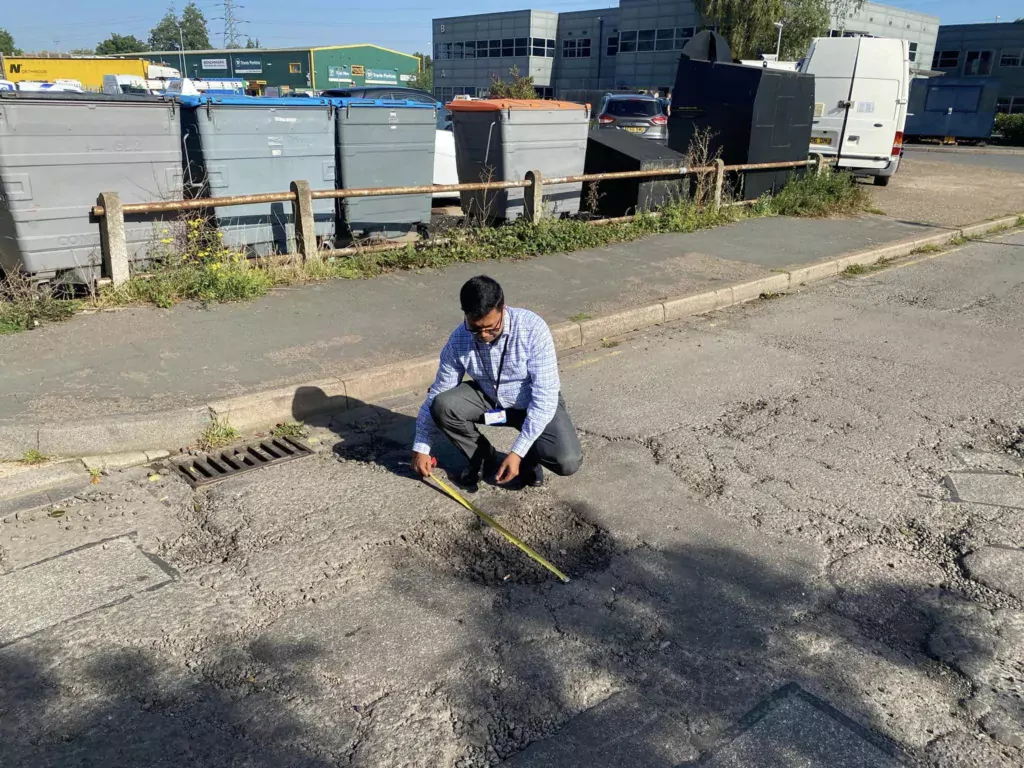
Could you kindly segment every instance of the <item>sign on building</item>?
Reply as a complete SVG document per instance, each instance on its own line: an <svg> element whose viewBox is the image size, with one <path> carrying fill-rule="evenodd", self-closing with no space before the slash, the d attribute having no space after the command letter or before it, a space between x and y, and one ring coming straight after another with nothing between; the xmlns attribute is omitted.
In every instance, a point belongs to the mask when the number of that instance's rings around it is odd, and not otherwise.
<svg viewBox="0 0 1024 768"><path fill-rule="evenodd" d="M398 81L398 77L396 72L390 70L366 69L365 84L384 85L397 85Z"/></svg>
<svg viewBox="0 0 1024 768"><path fill-rule="evenodd" d="M201 67L205 70L227 70L228 68L227 58L203 58L201 61Z"/></svg>
<svg viewBox="0 0 1024 768"><path fill-rule="evenodd" d="M334 83L352 83L352 73L350 69L346 64L341 66L329 66L329 70L328 81Z"/></svg>
<svg viewBox="0 0 1024 768"><path fill-rule="evenodd" d="M363 65L351 65L351 74L354 76L364 76L364 69Z"/></svg>
<svg viewBox="0 0 1024 768"><path fill-rule="evenodd" d="M234 74L263 74L262 57L243 56L233 56Z"/></svg>

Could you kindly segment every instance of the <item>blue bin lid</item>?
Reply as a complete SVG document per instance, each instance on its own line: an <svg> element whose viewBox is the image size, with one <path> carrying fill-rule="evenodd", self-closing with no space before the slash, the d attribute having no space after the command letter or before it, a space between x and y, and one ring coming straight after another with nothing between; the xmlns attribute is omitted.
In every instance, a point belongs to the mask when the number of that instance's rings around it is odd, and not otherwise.
<svg viewBox="0 0 1024 768"><path fill-rule="evenodd" d="M214 105L260 107L275 107L282 106L303 107L324 106L330 103L329 99L324 98L304 97L276 98L229 95L204 94L206 95L182 95L177 97L182 106L189 107L197 107L209 104Z"/></svg>
<svg viewBox="0 0 1024 768"><path fill-rule="evenodd" d="M410 100L392 99L376 99L347 97L345 98L332 98L328 100L338 107L359 107L412 108L434 109L441 108L440 102L433 104L429 104Z"/></svg>

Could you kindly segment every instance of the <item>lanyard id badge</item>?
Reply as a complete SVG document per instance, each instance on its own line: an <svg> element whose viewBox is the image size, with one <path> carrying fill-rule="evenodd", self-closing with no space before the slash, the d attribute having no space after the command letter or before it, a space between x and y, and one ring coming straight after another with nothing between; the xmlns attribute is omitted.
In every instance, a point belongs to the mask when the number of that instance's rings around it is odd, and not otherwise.
<svg viewBox="0 0 1024 768"><path fill-rule="evenodd" d="M481 365L488 379L494 388L494 398L486 398L491 401L494 407L484 413L484 424L488 426L495 425L502 425L507 423L506 411L502 409L499 397L499 391L510 338L506 335L505 341L499 363L496 377L493 377L485 361L478 344L476 346Z"/></svg>
<svg viewBox="0 0 1024 768"><path fill-rule="evenodd" d="M488 426L499 425L507 424L507 418L505 410L491 410L484 413L484 424Z"/></svg>

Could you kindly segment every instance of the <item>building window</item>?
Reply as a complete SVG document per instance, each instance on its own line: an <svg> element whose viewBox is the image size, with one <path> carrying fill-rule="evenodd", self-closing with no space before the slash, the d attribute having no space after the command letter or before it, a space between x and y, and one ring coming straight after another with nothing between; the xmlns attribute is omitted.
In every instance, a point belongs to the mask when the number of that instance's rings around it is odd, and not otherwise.
<svg viewBox="0 0 1024 768"><path fill-rule="evenodd" d="M463 59L463 42L456 42L452 44L452 59Z"/></svg>
<svg viewBox="0 0 1024 768"><path fill-rule="evenodd" d="M556 45L556 41L553 39L546 39L546 57L551 58L555 58Z"/></svg>
<svg viewBox="0 0 1024 768"><path fill-rule="evenodd" d="M1002 114L1009 114L1011 109L1012 99L1009 97L1001 97L997 99L996 112Z"/></svg>
<svg viewBox="0 0 1024 768"><path fill-rule="evenodd" d="M514 46L514 39L501 39L501 57L510 57L514 56L515 47Z"/></svg>
<svg viewBox="0 0 1024 768"><path fill-rule="evenodd" d="M591 38L575 39L563 40L562 53L563 58L589 58L591 54Z"/></svg>
<svg viewBox="0 0 1024 768"><path fill-rule="evenodd" d="M960 50L948 50L946 51L936 51L933 56L932 69L956 69L959 65Z"/></svg>
<svg viewBox="0 0 1024 768"><path fill-rule="evenodd" d="M607 37L606 55L610 57L616 56L619 50L619 39L618 35Z"/></svg>
<svg viewBox="0 0 1024 768"><path fill-rule="evenodd" d="M918 46L918 42L909 42L909 62L916 62L917 58Z"/></svg>
<svg viewBox="0 0 1024 768"><path fill-rule="evenodd" d="M529 55L529 38L517 38L515 41L515 56L520 57L525 57Z"/></svg>
<svg viewBox="0 0 1024 768"><path fill-rule="evenodd" d="M289 63L289 74L302 74L302 67L301 63L295 62L293 63Z"/></svg>
<svg viewBox="0 0 1024 768"><path fill-rule="evenodd" d="M637 51L642 52L653 51L655 44L655 36L656 32L653 30L642 30L638 31Z"/></svg>
<svg viewBox="0 0 1024 768"><path fill-rule="evenodd" d="M993 51L968 51L965 58L963 75L967 76L986 76L991 74L993 54Z"/></svg>
<svg viewBox="0 0 1024 768"><path fill-rule="evenodd" d="M637 31L624 31L620 33L620 38L619 51L623 53L632 53L637 51Z"/></svg>
<svg viewBox="0 0 1024 768"><path fill-rule="evenodd" d="M667 29L658 29L656 32L656 40L655 49L660 51L665 50L672 50L674 46L674 29L671 28Z"/></svg>
<svg viewBox="0 0 1024 768"><path fill-rule="evenodd" d="M476 41L467 41L462 45L464 46L463 53L465 59L476 59Z"/></svg>
<svg viewBox="0 0 1024 768"><path fill-rule="evenodd" d="M501 58L501 40L495 40L493 39L489 41L489 58Z"/></svg>
<svg viewBox="0 0 1024 768"><path fill-rule="evenodd" d="M688 27L684 28L675 28L675 40L674 47L677 49L682 49L695 34L695 27Z"/></svg>
<svg viewBox="0 0 1024 768"><path fill-rule="evenodd" d="M554 99L554 89L551 87L536 87L535 89L541 99Z"/></svg>
<svg viewBox="0 0 1024 768"><path fill-rule="evenodd" d="M1004 50L1001 55L999 66L1002 67L1021 67L1024 60L1024 51L1020 50L1012 50L1008 51Z"/></svg>
<svg viewBox="0 0 1024 768"><path fill-rule="evenodd" d="M484 40L477 40L476 43L476 58L488 58L488 41Z"/></svg>
<svg viewBox="0 0 1024 768"><path fill-rule="evenodd" d="M541 38L533 38L532 43L532 55L538 57L545 57L546 53L546 47L545 40Z"/></svg>

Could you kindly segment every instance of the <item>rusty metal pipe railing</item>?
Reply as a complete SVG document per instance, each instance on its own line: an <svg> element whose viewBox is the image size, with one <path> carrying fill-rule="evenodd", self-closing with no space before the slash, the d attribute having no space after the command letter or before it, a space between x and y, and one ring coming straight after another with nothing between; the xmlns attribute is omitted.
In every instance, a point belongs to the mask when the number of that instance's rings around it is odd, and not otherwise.
<svg viewBox="0 0 1024 768"><path fill-rule="evenodd" d="M322 190L312 190L312 199L338 199L400 195L430 194L442 192L491 191L531 187L532 181L523 180L440 185ZM129 203L122 206L124 214L173 212L274 202L294 202L297 196L292 192L258 194L145 203ZM543 178L544 185L553 185L622 179L685 175L716 172L716 166L679 167ZM724 171L729 172L794 168L815 163L812 158L805 161L792 161L725 166ZM98 205L91 209L92 216L105 216L105 207Z"/></svg>

